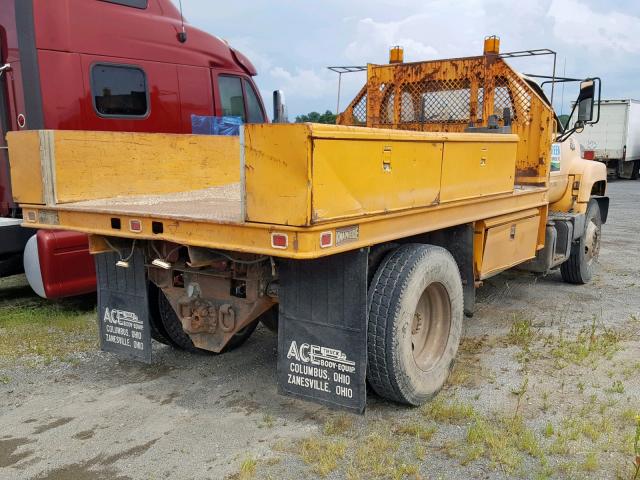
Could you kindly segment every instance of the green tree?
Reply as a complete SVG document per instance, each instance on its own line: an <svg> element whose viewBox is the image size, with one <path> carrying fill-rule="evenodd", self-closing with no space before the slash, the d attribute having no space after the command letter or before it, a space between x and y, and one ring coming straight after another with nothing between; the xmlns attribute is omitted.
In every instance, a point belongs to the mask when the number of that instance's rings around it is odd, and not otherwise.
<svg viewBox="0 0 640 480"><path fill-rule="evenodd" d="M561 115L558 116L560 117L558 117L562 127L563 126L564 126L569 118L569 115L565 114Z"/></svg>
<svg viewBox="0 0 640 480"><path fill-rule="evenodd" d="M334 124L336 123L336 115L331 112L328 110L323 114L314 111L307 114L303 115L296 116L295 123L302 123L309 122L313 123Z"/></svg>

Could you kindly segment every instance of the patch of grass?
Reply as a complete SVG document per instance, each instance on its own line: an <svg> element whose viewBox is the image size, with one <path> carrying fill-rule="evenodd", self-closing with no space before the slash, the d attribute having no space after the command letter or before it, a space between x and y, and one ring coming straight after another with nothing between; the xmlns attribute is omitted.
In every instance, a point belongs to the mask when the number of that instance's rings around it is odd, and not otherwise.
<svg viewBox="0 0 640 480"><path fill-rule="evenodd" d="M588 361L594 361L600 358L605 358L610 359L620 348L619 344L622 339L622 334L611 328L604 326L599 327L594 319L591 325L587 327L583 327L578 333L575 338L566 338L562 332L551 349L551 355L557 362L556 364L558 368L562 368L568 364L575 364L580 365L584 364Z"/></svg>
<svg viewBox="0 0 640 480"><path fill-rule="evenodd" d="M529 346L533 339L534 339L535 333L532 328L532 321L529 319L521 319L514 313L514 321L506 338L509 344L525 347Z"/></svg>
<svg viewBox="0 0 640 480"><path fill-rule="evenodd" d="M3 375L0 375L0 384L5 384L3 385L9 384L12 380L13 379L9 376L5 374L1 374Z"/></svg>
<svg viewBox="0 0 640 480"><path fill-rule="evenodd" d="M269 414L264 414L261 423L259 424L259 428L272 428L275 424L275 420L273 416Z"/></svg>
<svg viewBox="0 0 640 480"><path fill-rule="evenodd" d="M238 478L240 480L248 480L254 478L256 470L257 462L254 458L246 458L241 464L239 473Z"/></svg>
<svg viewBox="0 0 640 480"><path fill-rule="evenodd" d="M58 303L35 300L26 304L0 305L0 358L14 359L30 355L35 355L41 357L47 362L56 359L66 358L75 353L95 350L98 346L96 314L94 308L87 312L86 305L79 305L78 301L67 301Z"/></svg>
<svg viewBox="0 0 640 480"><path fill-rule="evenodd" d="M593 472L597 470L599 466L598 458L596 452L589 452L586 456L581 466L582 470L589 472Z"/></svg>
<svg viewBox="0 0 640 480"><path fill-rule="evenodd" d="M542 397L542 401L541 410L546 413L550 409L549 394L547 391L543 391L541 397Z"/></svg>
<svg viewBox="0 0 640 480"><path fill-rule="evenodd" d="M632 362L626 363L622 366L622 370L621 372L624 379L627 380L640 374L640 361L636 362Z"/></svg>
<svg viewBox="0 0 640 480"><path fill-rule="evenodd" d="M637 480L640 476L640 415L636 417L636 427L634 439L634 452L635 458L633 462L633 474L632 479Z"/></svg>
<svg viewBox="0 0 640 480"><path fill-rule="evenodd" d="M543 452L534 433L524 423L522 417L518 416L512 419L506 418L497 418L493 421L477 417L469 429L466 437L469 447L464 460L468 462L484 456L507 472L512 473L522 465L524 458L523 454L538 458L543 457Z"/></svg>
<svg viewBox="0 0 640 480"><path fill-rule="evenodd" d="M568 440L572 441L576 441L583 437L587 438L593 442L596 442L600 437L603 432L598 427L598 425L589 418L574 416L566 418L562 421L562 430L559 434L565 434Z"/></svg>
<svg viewBox="0 0 640 480"><path fill-rule="evenodd" d="M417 477L418 473L418 466L408 463L396 456L400 446L398 441L384 433L375 432L369 435L363 440L358 443L351 465L347 468L347 479L354 480L376 478L381 478L402 479L411 476Z"/></svg>
<svg viewBox="0 0 640 480"><path fill-rule="evenodd" d="M352 428L353 424L353 418L345 414L341 414L334 417L328 419L324 424L323 431L325 435L340 435L345 433Z"/></svg>
<svg viewBox="0 0 640 480"><path fill-rule="evenodd" d="M553 436L554 432L554 428L552 423L548 421L543 429L543 433L544 437L549 438Z"/></svg>
<svg viewBox="0 0 640 480"><path fill-rule="evenodd" d="M323 477L337 469L339 461L345 457L347 445L343 440L334 441L320 438L310 438L302 441L300 448L300 456L305 463L312 466L312 470L319 475Z"/></svg>
<svg viewBox="0 0 640 480"><path fill-rule="evenodd" d="M455 400L448 402L441 397L438 397L434 400L424 405L421 409L423 415L436 421L443 423L462 423L473 418L475 411L472 405L465 402L462 402Z"/></svg>
<svg viewBox="0 0 640 480"><path fill-rule="evenodd" d="M620 413L620 417L621 421L625 424L630 424L634 425L636 421L636 418L640 416L640 411L637 410L633 408L627 408Z"/></svg>
<svg viewBox="0 0 640 480"><path fill-rule="evenodd" d="M604 390L608 393L610 393L623 394L625 390L623 382L619 380L615 380L612 385L612 386Z"/></svg>
<svg viewBox="0 0 640 480"><path fill-rule="evenodd" d="M414 447L414 454L417 460L421 461L425 461L427 451L425 446L421 444L416 444Z"/></svg>
<svg viewBox="0 0 640 480"><path fill-rule="evenodd" d="M556 437L553 442L548 449L549 453L557 455L566 455L570 453L570 448L568 443L568 439L566 435L560 432L556 434Z"/></svg>
<svg viewBox="0 0 640 480"><path fill-rule="evenodd" d="M437 429L434 427L426 427L418 423L409 423L395 428L394 432L399 435L407 436L421 440L426 442L430 441Z"/></svg>

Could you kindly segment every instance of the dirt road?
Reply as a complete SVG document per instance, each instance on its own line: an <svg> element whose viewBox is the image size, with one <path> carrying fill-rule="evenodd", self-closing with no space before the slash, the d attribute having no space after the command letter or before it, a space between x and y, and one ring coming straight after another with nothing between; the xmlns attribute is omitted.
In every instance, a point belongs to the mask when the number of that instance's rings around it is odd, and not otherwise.
<svg viewBox="0 0 640 480"><path fill-rule="evenodd" d="M467 321L461 356L449 384L434 402L418 410L390 404L370 395L366 415L359 418L280 396L276 392L276 337L260 327L243 348L220 356L193 356L156 344L151 367L122 360L96 350L95 344L81 341L62 356L38 350L0 355L0 479L118 479L329 478L630 478L636 417L640 410L640 182L622 181L610 183L611 211L604 229L599 271L592 285L578 287L562 283L558 272L543 278L512 271L488 280L480 291L477 314ZM29 291L16 279L0 298L3 302L29 305ZM92 307L77 314L93 334ZM68 340L60 334L48 348L64 347ZM10 326L0 319L0 336L9 335Z"/></svg>

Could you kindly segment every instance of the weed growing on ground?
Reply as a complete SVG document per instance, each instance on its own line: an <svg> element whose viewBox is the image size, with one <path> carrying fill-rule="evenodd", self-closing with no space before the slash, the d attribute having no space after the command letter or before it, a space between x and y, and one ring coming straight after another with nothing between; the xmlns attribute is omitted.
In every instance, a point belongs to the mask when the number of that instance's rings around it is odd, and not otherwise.
<svg viewBox="0 0 640 480"><path fill-rule="evenodd" d="M508 473L512 473L523 464L523 453L536 458L543 458L543 452L534 433L525 425L521 416L513 418L499 417L492 421L477 416L468 431L466 439L468 443L466 454L462 463L467 463L480 457L485 456Z"/></svg>
<svg viewBox="0 0 640 480"><path fill-rule="evenodd" d="M340 435L345 433L352 428L353 424L353 420L351 417L344 414L341 414L334 417L328 419L324 424L323 431L325 435Z"/></svg>
<svg viewBox="0 0 640 480"><path fill-rule="evenodd" d="M310 438L302 441L300 452L301 458L306 464L311 465L314 472L323 477L334 471L338 466L338 461L344 459L347 446L345 440L338 440L334 441L320 438Z"/></svg>
<svg viewBox="0 0 640 480"><path fill-rule="evenodd" d="M623 383L619 380L615 380L610 388L607 388L605 391L608 393L623 394L625 390Z"/></svg>
<svg viewBox="0 0 640 480"><path fill-rule="evenodd" d="M395 428L394 431L396 434L410 437L427 442L430 441L436 431L436 428L432 426L428 427L414 422L415 423L406 424Z"/></svg>
<svg viewBox="0 0 640 480"><path fill-rule="evenodd" d="M275 420L273 416L269 414L264 414L261 423L259 424L259 428L272 428L275 424Z"/></svg>
<svg viewBox="0 0 640 480"><path fill-rule="evenodd" d="M586 456L581 466L582 470L589 472L593 472L597 470L599 465L597 454L594 452L589 452Z"/></svg>
<svg viewBox="0 0 640 480"><path fill-rule="evenodd" d="M399 451L400 443L396 440L383 433L374 432L368 435L363 441L359 442L352 460L351 464L347 469L347 478L350 480L355 480L375 478L384 478L401 479L409 477L418 477L419 469L415 464L407 463L395 454Z"/></svg>
<svg viewBox="0 0 640 480"><path fill-rule="evenodd" d="M634 452L635 458L633 462L633 466L634 470L632 478L634 480L638 480L640 477L640 415L636 417L636 430L634 440Z"/></svg>
<svg viewBox="0 0 640 480"><path fill-rule="evenodd" d="M529 381L528 376L523 380L523 382L520 387L516 390L512 390L512 393L517 396L517 402L514 416L518 416L522 400L528 389L528 385Z"/></svg>
<svg viewBox="0 0 640 480"><path fill-rule="evenodd" d="M514 321L507 336L508 343L523 347L528 347L534 338L535 334L532 328L532 321L529 319L518 318L518 315L514 313L513 316Z"/></svg>
<svg viewBox="0 0 640 480"><path fill-rule="evenodd" d="M449 402L446 401L440 396L433 401L422 406L421 409L423 415L436 421L444 423L462 423L471 419L474 415L475 411L472 405L455 399Z"/></svg>
<svg viewBox="0 0 640 480"><path fill-rule="evenodd" d="M414 454L417 460L421 461L425 461L427 451L425 446L421 444L416 444L414 447Z"/></svg>
<svg viewBox="0 0 640 480"><path fill-rule="evenodd" d="M240 479L244 480L247 479L253 478L255 474L256 468L257 463L255 459L251 458L247 458L242 462L240 470Z"/></svg>
<svg viewBox="0 0 640 480"><path fill-rule="evenodd" d="M609 359L620 349L619 344L623 335L613 329L602 325L599 329L594 317L591 326L584 327L580 330L574 339L566 339L562 331L551 351L551 356L557 360L557 368L563 368L568 364L574 364L581 365L589 361L593 361L603 357Z"/></svg>

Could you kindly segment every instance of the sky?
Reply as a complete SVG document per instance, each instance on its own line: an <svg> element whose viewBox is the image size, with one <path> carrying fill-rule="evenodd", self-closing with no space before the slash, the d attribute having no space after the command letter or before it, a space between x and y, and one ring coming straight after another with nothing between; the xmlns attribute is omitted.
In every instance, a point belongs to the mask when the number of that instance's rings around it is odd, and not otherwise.
<svg viewBox="0 0 640 480"><path fill-rule="evenodd" d="M602 78L603 98L640 98L640 0L350 0L182 0L185 18L193 25L226 40L250 58L259 72L255 79L269 112L273 89L284 90L290 120L309 111L335 111L337 106L338 77L326 66L363 65L370 63L387 63L389 46L402 45L405 51L405 62L478 55L482 53L483 38L489 34L501 37L501 52L543 48L557 51L557 74L578 78L597 76ZM551 56L510 62L513 67L524 73L552 74ZM348 104L365 82L365 74L343 74L341 110ZM567 113L568 105L577 95L577 84L568 84L557 91L555 106L558 113Z"/></svg>

